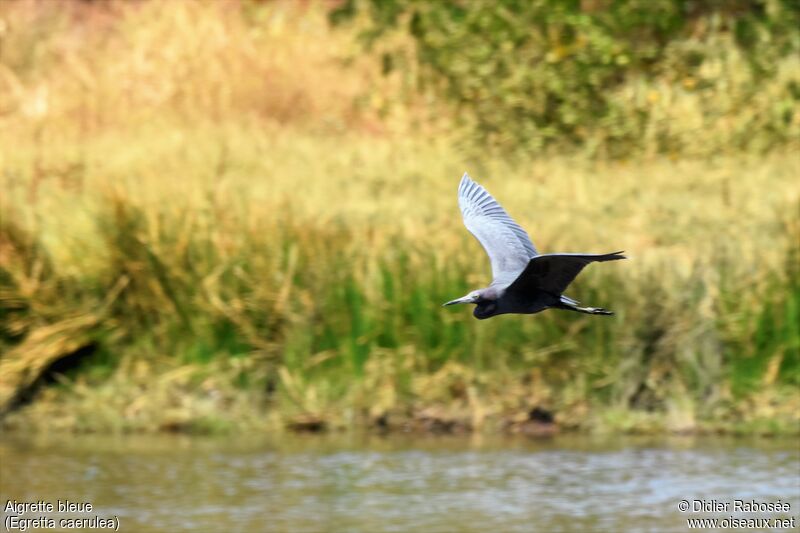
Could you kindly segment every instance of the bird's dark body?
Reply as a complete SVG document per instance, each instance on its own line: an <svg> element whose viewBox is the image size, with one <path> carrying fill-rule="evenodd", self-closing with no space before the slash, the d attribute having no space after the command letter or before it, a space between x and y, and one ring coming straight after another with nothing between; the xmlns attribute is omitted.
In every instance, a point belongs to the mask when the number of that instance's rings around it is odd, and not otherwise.
<svg viewBox="0 0 800 533"><path fill-rule="evenodd" d="M488 287L471 292L466 296L444 304L470 303L477 304L472 314L480 320L503 314L534 314L550 308L564 309L581 313L609 315L614 313L601 308L581 307L577 302L562 293L588 263L625 259L621 252L605 254L581 254L577 253L539 254L525 231L514 221L488 192L465 174L459 186L459 202L466 227L477 238L488 254L491 262L494 279Z"/></svg>
<svg viewBox="0 0 800 533"><path fill-rule="evenodd" d="M560 303L560 298L541 290L532 290L526 297L513 293L500 292L498 299L492 301L488 299L476 302L477 304L473 312L474 316L479 319L484 319L503 314L534 314L552 307L558 307Z"/></svg>

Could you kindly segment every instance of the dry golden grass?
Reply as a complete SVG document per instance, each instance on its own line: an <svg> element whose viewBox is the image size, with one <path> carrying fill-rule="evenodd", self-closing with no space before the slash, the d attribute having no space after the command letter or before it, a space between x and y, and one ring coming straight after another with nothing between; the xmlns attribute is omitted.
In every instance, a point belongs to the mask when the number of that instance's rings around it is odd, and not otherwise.
<svg viewBox="0 0 800 533"><path fill-rule="evenodd" d="M365 68L354 68L344 77L340 67L352 46L348 36L336 34L327 28L324 10L315 5L287 1L258 6L236 1L210 2L107 2L97 6L75 2L21 1L5 3L2 12L3 63L1 81L4 123L17 128L60 120L59 136L85 136L154 119L165 114L189 122L199 119L216 123L232 116L277 124L300 123L315 130L332 131L356 125L352 102L370 82Z"/></svg>

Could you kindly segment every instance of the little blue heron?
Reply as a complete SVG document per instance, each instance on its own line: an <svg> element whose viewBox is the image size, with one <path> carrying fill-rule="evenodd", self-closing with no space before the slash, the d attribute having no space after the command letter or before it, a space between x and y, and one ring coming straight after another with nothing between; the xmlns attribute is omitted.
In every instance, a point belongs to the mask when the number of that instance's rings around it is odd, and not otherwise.
<svg viewBox="0 0 800 533"><path fill-rule="evenodd" d="M532 314L551 308L564 309L587 314L612 315L611 311L601 308L579 306L579 302L561 294L588 263L626 259L622 251L599 255L575 253L539 254L527 234L488 192L465 173L461 180L458 191L458 199L465 226L481 244L488 255L491 263L493 279L488 287L473 291L461 298L447 302L445 306L457 304L476 304L473 314L479 320L507 313Z"/></svg>

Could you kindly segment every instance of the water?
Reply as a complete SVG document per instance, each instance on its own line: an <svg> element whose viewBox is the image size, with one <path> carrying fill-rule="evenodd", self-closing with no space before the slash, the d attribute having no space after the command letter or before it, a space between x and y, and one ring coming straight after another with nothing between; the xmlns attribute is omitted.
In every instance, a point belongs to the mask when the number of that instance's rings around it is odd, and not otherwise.
<svg viewBox="0 0 800 533"><path fill-rule="evenodd" d="M118 517L121 532L170 531L281 531L426 532L483 531L497 532L562 531L688 531L686 518L730 517L749 518L797 517L800 509L800 447L797 440L713 438L649 438L601 440L570 436L539 440L470 437L288 436L278 440L168 436L35 438L6 434L0 441L0 503L45 501L57 505L58 500L92 504L91 513L26 513L22 517ZM712 500L732 506L735 499L790 503L791 512L680 512L679 501Z"/></svg>

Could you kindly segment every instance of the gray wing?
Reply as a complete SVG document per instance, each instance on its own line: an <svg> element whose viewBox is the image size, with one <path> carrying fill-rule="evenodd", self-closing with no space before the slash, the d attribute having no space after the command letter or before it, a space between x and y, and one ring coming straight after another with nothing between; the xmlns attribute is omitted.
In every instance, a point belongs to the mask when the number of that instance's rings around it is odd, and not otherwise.
<svg viewBox="0 0 800 533"><path fill-rule="evenodd" d="M522 293L528 293L533 290L540 290L548 292L554 295L560 295L582 270L586 266L591 263L625 259L622 251L606 254L583 254L571 253L539 255L531 259L525 269L506 290Z"/></svg>
<svg viewBox="0 0 800 533"><path fill-rule="evenodd" d="M531 259L537 255L537 251L526 232L514 221L493 197L480 185L475 182L465 173L461 180L458 191L459 204L466 228L473 234L483 247L490 259L494 281L510 283L514 279L525 269Z"/></svg>

